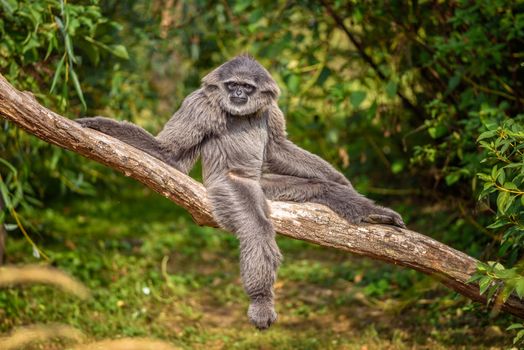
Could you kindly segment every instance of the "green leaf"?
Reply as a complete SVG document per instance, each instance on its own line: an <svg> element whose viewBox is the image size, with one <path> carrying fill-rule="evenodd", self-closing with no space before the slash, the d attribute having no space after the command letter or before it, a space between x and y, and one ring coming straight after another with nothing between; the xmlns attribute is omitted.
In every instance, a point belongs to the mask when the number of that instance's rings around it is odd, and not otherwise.
<svg viewBox="0 0 524 350"><path fill-rule="evenodd" d="M7 208L10 209L12 208L12 204L9 196L9 192L5 184L1 179L0 181L0 194L2 197L4 203Z"/></svg>
<svg viewBox="0 0 524 350"><path fill-rule="evenodd" d="M481 295L484 294L489 287L492 281L491 277L487 276L484 276L480 279L479 284L479 292Z"/></svg>
<svg viewBox="0 0 524 350"><path fill-rule="evenodd" d="M491 182L486 182L483 187L483 190L486 190L494 186L494 182L490 181Z"/></svg>
<svg viewBox="0 0 524 350"><path fill-rule="evenodd" d="M18 225L14 224L4 224L4 227L6 231L13 231L17 229L18 227Z"/></svg>
<svg viewBox="0 0 524 350"><path fill-rule="evenodd" d="M519 298L522 299L524 296L524 277L522 276L520 276L515 285L515 290Z"/></svg>
<svg viewBox="0 0 524 350"><path fill-rule="evenodd" d="M59 62L56 69L51 86L50 91L51 94L54 90L59 77L63 67L63 65L65 61L65 55L64 55Z"/></svg>
<svg viewBox="0 0 524 350"><path fill-rule="evenodd" d="M399 160L395 161L394 161L391 166L391 171L395 174L397 174L404 170L404 163L401 161L397 161Z"/></svg>
<svg viewBox="0 0 524 350"><path fill-rule="evenodd" d="M497 130L491 130L481 133L477 139L477 142L484 139L493 137L493 136L497 135Z"/></svg>
<svg viewBox="0 0 524 350"><path fill-rule="evenodd" d="M434 126L427 129L430 136L434 139L436 139L443 136L447 134L448 130L446 126L442 124L438 124Z"/></svg>
<svg viewBox="0 0 524 350"><path fill-rule="evenodd" d="M387 84L385 88L385 90L387 94L390 98L392 98L396 95L397 91L397 84L393 81L390 80Z"/></svg>
<svg viewBox="0 0 524 350"><path fill-rule="evenodd" d="M503 168L502 168L498 170L497 175L497 181L501 184L503 184L505 180L505 172Z"/></svg>
<svg viewBox="0 0 524 350"><path fill-rule="evenodd" d="M504 213L506 213L511 207L511 206L516 198L518 197L514 195L510 195L506 203L506 205L504 209Z"/></svg>
<svg viewBox="0 0 524 350"><path fill-rule="evenodd" d="M496 181L498 171L498 167L496 164L492 169L491 174L492 180L495 181Z"/></svg>
<svg viewBox="0 0 524 350"><path fill-rule="evenodd" d="M511 268L509 269L499 269L501 270L496 269L494 270L495 274L494 272L495 277L499 279L503 279L507 280L510 279L519 278L520 276L515 269Z"/></svg>
<svg viewBox="0 0 524 350"><path fill-rule="evenodd" d="M66 49L66 53L67 51L70 62L71 63L77 63L76 57L75 57L73 49L73 45L70 37L68 34L64 34L64 40Z"/></svg>
<svg viewBox="0 0 524 350"><path fill-rule="evenodd" d="M479 262L477 265L477 270L481 272L487 271L489 267L486 263Z"/></svg>
<svg viewBox="0 0 524 350"><path fill-rule="evenodd" d="M237 1L233 8L233 11L238 14L238 13L242 13L250 6L252 2L249 0L240 0L242 1Z"/></svg>
<svg viewBox="0 0 524 350"><path fill-rule="evenodd" d="M508 192L500 192L497 198L497 207L500 213L503 214L505 213L505 210L507 203L510 199L510 193Z"/></svg>
<svg viewBox="0 0 524 350"><path fill-rule="evenodd" d="M497 285L495 285L491 284L488 289L488 292L486 294L486 299L489 300L487 301L492 300L493 296L494 296L498 289Z"/></svg>
<svg viewBox="0 0 524 350"><path fill-rule="evenodd" d="M514 289L514 286L510 286L506 285L505 286L499 294L498 294L497 298L501 298L504 303L507 301L507 300L511 295Z"/></svg>
<svg viewBox="0 0 524 350"><path fill-rule="evenodd" d="M504 168L515 168L524 166L524 163L518 162L516 163L512 163L504 166Z"/></svg>
<svg viewBox="0 0 524 350"><path fill-rule="evenodd" d="M494 261L489 261L488 264L492 267L493 267L495 271L498 271L505 270L505 268L500 262Z"/></svg>
<svg viewBox="0 0 524 350"><path fill-rule="evenodd" d="M350 95L350 101L352 105L354 108L358 108L365 99L367 94L365 91L352 91Z"/></svg>
<svg viewBox="0 0 524 350"><path fill-rule="evenodd" d="M4 159L2 158L0 158L0 164L2 164L6 166L14 175L16 177L18 173L18 172L14 166Z"/></svg>
<svg viewBox="0 0 524 350"><path fill-rule="evenodd" d="M511 330L524 328L524 325L519 323L515 323L506 328L506 330Z"/></svg>
<svg viewBox="0 0 524 350"><path fill-rule="evenodd" d="M513 242L505 240L501 245L499 249L499 256L504 256L508 250L509 248L513 246Z"/></svg>
<svg viewBox="0 0 524 350"><path fill-rule="evenodd" d="M120 58L128 60L129 59L129 55L127 50L125 46L123 45L113 45L109 46L92 38L88 36L84 36L83 38L88 42L93 44L110 53ZM194 52L194 57L198 57L198 52ZM199 50L198 46L195 46L195 50ZM190 47L193 49L194 44Z"/></svg>
<svg viewBox="0 0 524 350"><path fill-rule="evenodd" d="M484 181L491 181L491 177L489 175L482 173L478 173L477 175L479 179L480 179Z"/></svg>
<svg viewBox="0 0 524 350"><path fill-rule="evenodd" d="M59 17L55 16L55 21L59 29L62 31L64 30L64 26L62 21Z"/></svg>
<svg viewBox="0 0 524 350"><path fill-rule="evenodd" d="M466 282L467 283L471 283L475 282L479 280L484 276L480 274L475 274L471 276Z"/></svg>
<svg viewBox="0 0 524 350"><path fill-rule="evenodd" d="M70 75L73 81L74 86L78 96L80 99L84 110L88 109L87 108L86 104L81 87L77 76L75 71L72 69L70 69Z"/></svg>
<svg viewBox="0 0 524 350"><path fill-rule="evenodd" d="M500 153L505 153L511 144L511 141L510 140L506 140L503 144L500 150Z"/></svg>
<svg viewBox="0 0 524 350"><path fill-rule="evenodd" d="M455 172L446 176L445 179L447 185L450 186L457 182L460 178L460 173L456 172Z"/></svg>
<svg viewBox="0 0 524 350"><path fill-rule="evenodd" d="M14 0L0 0L0 5L1 3L2 7L4 10L9 16L12 15L15 10L18 6L17 7L17 2Z"/></svg>
<svg viewBox="0 0 524 350"><path fill-rule="evenodd" d="M502 220L498 220L488 226L486 227L490 229L496 229L505 226L509 224L507 221Z"/></svg>
<svg viewBox="0 0 524 350"><path fill-rule="evenodd" d="M524 335L524 330L522 330L518 332L516 336L513 340L513 343L516 344Z"/></svg>
<svg viewBox="0 0 524 350"><path fill-rule="evenodd" d="M111 47L111 53L120 58L127 60L129 59L129 56L126 47L122 45L114 45L112 46Z"/></svg>

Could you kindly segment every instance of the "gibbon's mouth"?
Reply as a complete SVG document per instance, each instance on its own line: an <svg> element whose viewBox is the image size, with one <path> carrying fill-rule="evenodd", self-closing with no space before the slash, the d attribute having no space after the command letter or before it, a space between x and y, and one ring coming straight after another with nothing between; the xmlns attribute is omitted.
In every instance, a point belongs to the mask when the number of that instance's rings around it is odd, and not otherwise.
<svg viewBox="0 0 524 350"><path fill-rule="evenodd" d="M244 97L238 97L232 96L231 98L230 96L230 101L237 105L242 105L246 103L247 103L248 99Z"/></svg>

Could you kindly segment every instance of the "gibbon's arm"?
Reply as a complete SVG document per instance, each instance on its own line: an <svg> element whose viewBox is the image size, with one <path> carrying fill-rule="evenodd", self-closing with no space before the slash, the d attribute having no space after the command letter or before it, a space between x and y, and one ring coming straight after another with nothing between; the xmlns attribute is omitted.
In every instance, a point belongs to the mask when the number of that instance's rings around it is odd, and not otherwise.
<svg viewBox="0 0 524 350"><path fill-rule="evenodd" d="M226 120L219 107L205 95L203 89L199 89L187 96L180 108L166 124L163 129L156 137L166 162L187 174L193 166L200 154L202 142L208 137L214 134L221 132L225 127Z"/></svg>
<svg viewBox="0 0 524 350"><path fill-rule="evenodd" d="M197 90L186 98L179 109L166 124L161 132L155 137L141 127L125 121L118 121L103 117L81 118L76 121L83 126L94 129L116 138L126 143L144 151L176 168L186 174L190 171L200 153L200 146L205 136L212 133L214 128L220 127L220 120L224 119L212 112L206 97L202 94L201 90Z"/></svg>
<svg viewBox="0 0 524 350"><path fill-rule="evenodd" d="M321 158L297 146L287 139L285 129L285 120L282 112L276 105L272 105L269 114L269 120L268 125L270 130L266 156L266 162L265 167L270 173L294 176L305 178L318 178L327 180L352 187L349 181L341 173L336 170L327 162Z"/></svg>
<svg viewBox="0 0 524 350"><path fill-rule="evenodd" d="M148 132L142 128L130 122L114 120L106 117L96 116L77 119L76 120L82 127L91 128L118 139L134 147L144 151L159 159L164 160L164 158L159 148L158 143L154 137Z"/></svg>

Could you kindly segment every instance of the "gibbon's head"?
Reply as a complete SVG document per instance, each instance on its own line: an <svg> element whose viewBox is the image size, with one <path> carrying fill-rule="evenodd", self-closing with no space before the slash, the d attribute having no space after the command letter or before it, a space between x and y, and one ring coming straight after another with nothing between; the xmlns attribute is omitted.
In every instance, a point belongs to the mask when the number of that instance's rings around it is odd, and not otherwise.
<svg viewBox="0 0 524 350"><path fill-rule="evenodd" d="M246 55L241 55L230 60L218 67L202 79L203 86L211 98L215 99L223 110L233 115L241 116L254 114L277 99L280 94L280 90L268 71L253 58Z"/></svg>

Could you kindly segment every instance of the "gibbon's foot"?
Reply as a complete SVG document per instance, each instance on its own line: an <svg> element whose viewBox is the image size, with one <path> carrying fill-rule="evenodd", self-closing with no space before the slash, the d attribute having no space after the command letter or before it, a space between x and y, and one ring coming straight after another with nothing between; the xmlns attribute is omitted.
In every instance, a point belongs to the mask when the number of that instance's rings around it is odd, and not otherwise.
<svg viewBox="0 0 524 350"><path fill-rule="evenodd" d="M388 208L377 205L366 199L362 200L363 197L357 197L360 202L355 203L355 200L351 198L344 198L340 199L334 195L317 202L328 206L336 213L343 218L349 223L354 224L368 223L377 224L384 224L396 226L402 228L406 227L401 216L393 210Z"/></svg>
<svg viewBox="0 0 524 350"><path fill-rule="evenodd" d="M274 309L273 301L252 301L249 306L247 314L250 320L255 326L257 329L262 330L268 329L277 319L277 314Z"/></svg>
<svg viewBox="0 0 524 350"><path fill-rule="evenodd" d="M362 219L362 222L377 224L384 224L397 226L401 228L407 228L401 216L396 212L391 209L385 207L375 206L372 212Z"/></svg>

